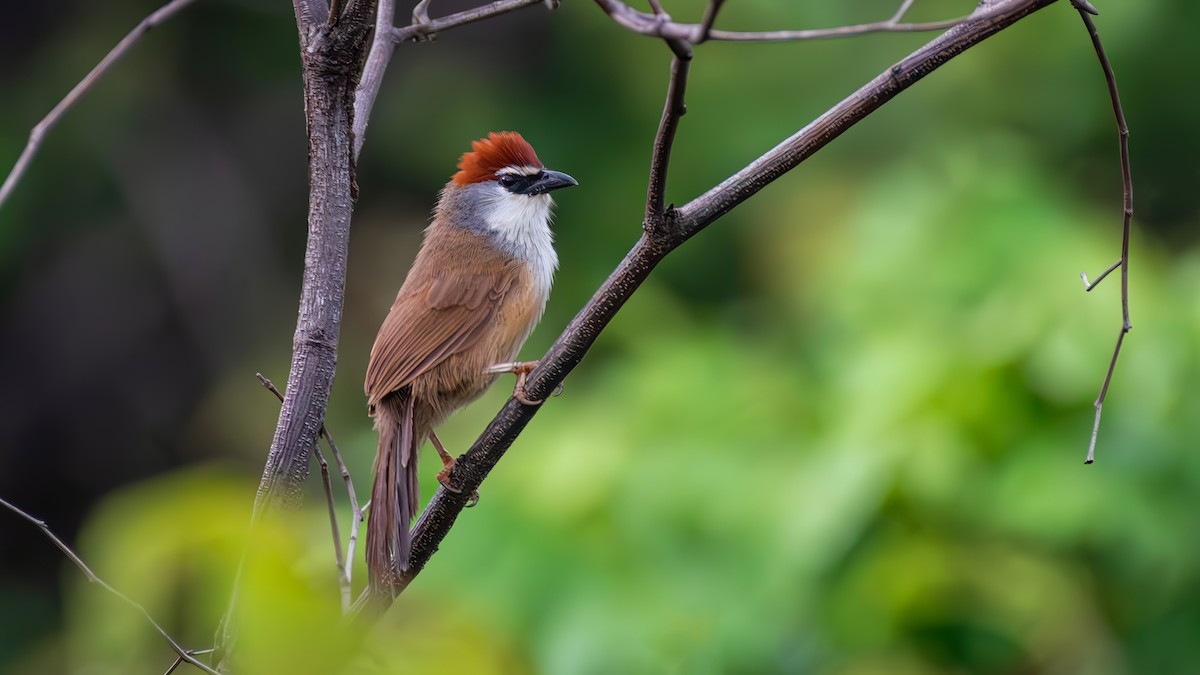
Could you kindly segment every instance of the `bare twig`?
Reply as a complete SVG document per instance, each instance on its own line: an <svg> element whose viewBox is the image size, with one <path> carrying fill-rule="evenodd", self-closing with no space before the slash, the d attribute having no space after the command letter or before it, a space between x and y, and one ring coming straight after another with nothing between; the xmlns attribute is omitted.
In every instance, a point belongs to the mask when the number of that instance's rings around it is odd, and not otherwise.
<svg viewBox="0 0 1200 675"><path fill-rule="evenodd" d="M26 145L18 159L0 187L0 208L5 203L28 168L46 135L60 119L104 74L150 30L164 23L195 0L172 0L146 17L132 30L77 84L67 94L31 131Z"/></svg>
<svg viewBox="0 0 1200 675"><path fill-rule="evenodd" d="M184 663L182 657L177 656L171 665L164 673L164 675L171 675L178 667ZM210 649L198 650L189 650L187 653L194 656L212 653L215 649L209 648Z"/></svg>
<svg viewBox="0 0 1200 675"><path fill-rule="evenodd" d="M896 23L900 22L907 13L916 0L904 0L901 5L889 20L888 23L896 24Z"/></svg>
<svg viewBox="0 0 1200 675"><path fill-rule="evenodd" d="M151 625L166 641L177 655L177 659L190 664L211 675L218 675L216 671L195 658L192 652L183 648L150 614L146 608L110 585L94 573L75 552L52 531L45 522L34 517L7 501L0 499L0 504L11 511L39 528L48 539L63 552L65 556L83 572L89 582L97 584L127 604L140 612Z"/></svg>
<svg viewBox="0 0 1200 675"><path fill-rule="evenodd" d="M1118 259L1101 273L1094 281L1089 281L1086 272L1081 272L1081 277L1085 286L1085 291L1089 292L1095 288L1101 281L1122 264L1123 259Z"/></svg>
<svg viewBox="0 0 1200 675"><path fill-rule="evenodd" d="M345 556L342 553L339 527L337 521L336 506L328 463L318 445L314 447L314 454L321 469L324 492L325 491L336 560L343 611L347 611L350 607L351 589L351 569L358 528L363 517L358 505L350 474L326 426L322 424L318 434L326 439L344 480L353 513L350 538ZM265 388L276 396L282 404L284 396L268 377L260 373L256 373L256 377Z"/></svg>
<svg viewBox="0 0 1200 675"><path fill-rule="evenodd" d="M545 398L582 359L603 329L665 256L699 231L765 187L900 93L962 52L1055 0L1001 0L987 4L971 17L896 64L791 137L709 191L678 208L664 212L665 227L645 230L630 252L569 325L526 380L526 395L532 399ZM415 525L408 569L393 592L400 593L421 571L451 528L469 498L542 406L530 407L510 399L467 452L458 458L451 486L439 488ZM362 616L369 619L384 611L391 598L372 596L363 603ZM687 41L685 33L675 38Z"/></svg>
<svg viewBox="0 0 1200 675"><path fill-rule="evenodd" d="M393 26L395 7L395 0L379 0L371 47L358 84L355 97L354 144L354 152L356 159L361 151L365 138L365 133L373 106L381 87L383 76L394 52L397 42L390 38Z"/></svg>
<svg viewBox="0 0 1200 675"><path fill-rule="evenodd" d="M326 496L331 532L335 554L335 560L338 572L338 576L343 612L348 609L350 600L351 588L347 572L347 566L342 552L340 534L337 518L336 508L328 462L318 446L314 446L314 455L320 466L323 488Z"/></svg>
<svg viewBox="0 0 1200 675"><path fill-rule="evenodd" d="M542 2L542 0L498 0L487 5L453 14L424 23L416 23L400 28L394 26L394 0L379 0L379 10L376 16L375 31L369 55L365 64L357 90L355 104L354 135L354 146L356 158L361 151L370 115L381 85L383 76L398 43L419 40L452 28L486 19Z"/></svg>
<svg viewBox="0 0 1200 675"><path fill-rule="evenodd" d="M690 47L683 58L677 54L672 60L667 95L658 131L655 137L647 190L647 198L644 227L648 229L661 227L664 213L666 179L671 151L680 119L686 112L685 97L687 78L691 57Z"/></svg>
<svg viewBox="0 0 1200 675"><path fill-rule="evenodd" d="M708 11L700 24L677 23L656 14L648 14L635 9L620 0L596 0L597 4L613 19L627 29L648 36L683 40L696 44L709 40L757 42L799 41L850 37L882 32L919 32L948 29L966 20L979 20L987 17L978 13L963 17L940 21L917 23L900 23L899 19L907 12L912 0L906 1L895 15L887 20L823 29L764 31L733 31L712 29ZM714 19L716 11L710 3L709 8Z"/></svg>
<svg viewBox="0 0 1200 675"><path fill-rule="evenodd" d="M394 27L391 31L391 37L396 43L416 40L434 33L442 32L448 29L476 22L542 2L544 0L498 0L487 5L453 14L422 24L413 24L403 27Z"/></svg>
<svg viewBox="0 0 1200 675"><path fill-rule="evenodd" d="M709 0L705 13L702 19L698 33L695 40L695 44L700 44L709 39L710 33L718 13L725 0ZM906 0L907 3L913 0Z"/></svg>
<svg viewBox="0 0 1200 675"><path fill-rule="evenodd" d="M364 508L360 508L349 471L328 428L323 425L321 433L329 446L332 455L338 467L346 487L348 498L352 512L352 519L345 557L346 564L343 570L342 590L343 610L348 610L352 583L352 573L354 557L360 526L364 519Z"/></svg>
<svg viewBox="0 0 1200 675"><path fill-rule="evenodd" d="M1100 391L1094 404L1095 416L1085 463L1093 463L1103 405L1109 389L1125 336L1132 328L1129 309L1128 273L1131 220L1133 213L1133 191L1131 163L1129 153L1129 132L1117 86L1115 75L1091 16L1098 13L1086 0L1071 0L1087 29L1098 59L1103 69L1117 127L1123 192L1122 234L1121 255L1119 260L1103 272L1095 281L1089 285L1085 274L1084 281L1088 292L1118 266L1121 271L1121 293L1122 323Z"/></svg>

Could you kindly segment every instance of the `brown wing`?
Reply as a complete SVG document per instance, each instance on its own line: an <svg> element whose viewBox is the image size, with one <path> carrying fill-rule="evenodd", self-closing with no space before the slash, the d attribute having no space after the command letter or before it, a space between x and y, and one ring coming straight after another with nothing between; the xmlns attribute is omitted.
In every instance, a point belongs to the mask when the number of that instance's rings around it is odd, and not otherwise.
<svg viewBox="0 0 1200 675"><path fill-rule="evenodd" d="M369 405L373 406L386 395L411 384L413 380L451 355L461 352L476 343L493 323L498 307L513 284L518 272L518 265L513 263L494 273L458 274L441 275L420 287L412 289L403 288L380 329L372 350L365 385Z"/></svg>

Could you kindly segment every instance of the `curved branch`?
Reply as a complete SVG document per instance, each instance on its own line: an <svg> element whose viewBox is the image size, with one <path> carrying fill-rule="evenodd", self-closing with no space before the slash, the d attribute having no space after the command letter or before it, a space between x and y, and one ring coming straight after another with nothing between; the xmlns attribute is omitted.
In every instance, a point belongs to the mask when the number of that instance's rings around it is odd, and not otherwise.
<svg viewBox="0 0 1200 675"><path fill-rule="evenodd" d="M886 102L962 52L1055 0L985 0L977 14L899 62L790 138L714 188L680 208L666 211L667 227L645 231L622 262L568 326L525 381L526 397L544 400L580 362L605 326L664 257L700 230L791 169ZM466 453L459 457L452 478L452 491L440 486L415 525L408 569L395 592L399 593L421 572L453 525L472 494L541 407L524 405L511 398ZM364 619L372 619L384 610L394 598L366 595L359 605Z"/></svg>
<svg viewBox="0 0 1200 675"><path fill-rule="evenodd" d="M1103 70L1118 132L1119 152L1122 180L1122 239L1120 259L1099 276L1094 283L1088 284L1084 274L1084 281L1089 291L1119 265L1121 272L1121 294L1122 322L1110 361L1099 393L1094 403L1095 416L1085 463L1090 464L1094 462L1096 445L1103 406L1107 395L1126 334L1132 329L1129 307L1129 286L1128 269L1131 220L1133 213L1133 193L1132 172L1129 151L1129 131L1117 86L1115 75L1091 16L1099 12L1086 0L1071 0L1087 29L1098 59Z"/></svg>

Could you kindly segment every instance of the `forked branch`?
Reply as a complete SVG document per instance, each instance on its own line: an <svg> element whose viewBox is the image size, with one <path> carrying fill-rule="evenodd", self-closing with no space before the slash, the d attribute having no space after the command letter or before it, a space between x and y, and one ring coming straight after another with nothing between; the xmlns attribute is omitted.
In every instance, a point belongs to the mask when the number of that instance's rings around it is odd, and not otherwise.
<svg viewBox="0 0 1200 675"><path fill-rule="evenodd" d="M1094 421L1085 463L1090 465L1095 459L1095 451L1103 407L1126 334L1132 329L1129 307L1128 269L1131 220L1133 213L1133 191L1131 163L1129 153L1129 131L1118 90L1114 71L1104 49L1092 16L1098 13L1086 0L1071 0L1087 29L1096 54L1104 73L1117 128L1122 181L1122 241L1120 258L1096 278L1094 282L1089 283L1086 274L1082 275L1086 290L1090 291L1110 273L1119 267L1121 272L1121 298L1122 320L1112 355L1094 406L1095 410Z"/></svg>

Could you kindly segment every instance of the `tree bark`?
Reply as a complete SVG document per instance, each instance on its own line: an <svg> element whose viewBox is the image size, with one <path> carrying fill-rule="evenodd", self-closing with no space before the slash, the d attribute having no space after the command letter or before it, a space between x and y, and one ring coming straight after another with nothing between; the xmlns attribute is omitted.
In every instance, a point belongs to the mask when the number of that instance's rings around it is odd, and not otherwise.
<svg viewBox="0 0 1200 675"><path fill-rule="evenodd" d="M332 15L319 0L294 0L300 39L308 147L309 189L308 235L298 317L288 381L276 429L255 500L251 528L265 512L299 507L302 501L302 488L309 471L311 455L322 424L334 378L343 305L351 215L356 195L353 129L355 91L368 48L375 7L374 0L351 0L342 4L334 2ZM235 580L228 610L217 631L215 660L221 673L235 669L236 613L240 580ZM246 556L254 555L253 534Z"/></svg>
<svg viewBox="0 0 1200 675"><path fill-rule="evenodd" d="M351 214L356 196L353 129L355 89L368 44L374 2L358 2L347 7L343 16L332 24L316 23L298 10L309 155L309 228L299 309L290 370L279 419L257 495L255 512L276 507L292 508L300 505L301 489L309 470L311 452L321 427L334 377L343 304Z"/></svg>

